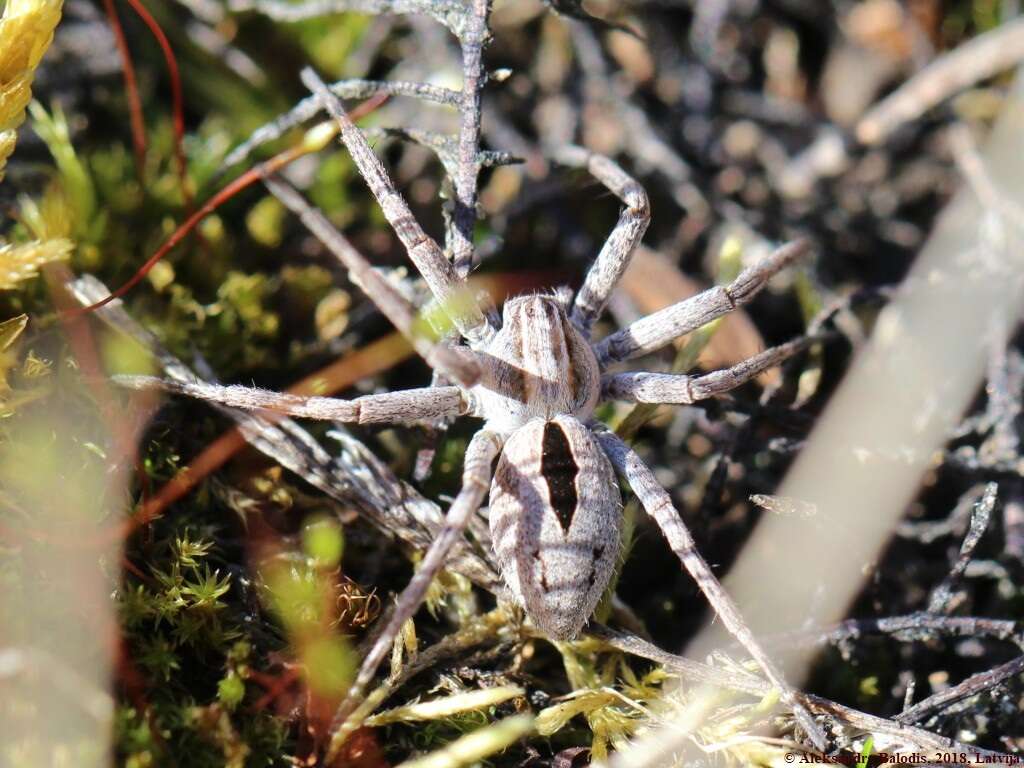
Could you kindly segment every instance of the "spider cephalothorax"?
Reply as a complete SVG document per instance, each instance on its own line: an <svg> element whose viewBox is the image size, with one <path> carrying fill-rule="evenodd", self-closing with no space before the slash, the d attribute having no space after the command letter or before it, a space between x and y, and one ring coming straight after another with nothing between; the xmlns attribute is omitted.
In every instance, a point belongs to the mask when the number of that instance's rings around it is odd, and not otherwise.
<svg viewBox="0 0 1024 768"><path fill-rule="evenodd" d="M534 418L548 419L560 415L572 415L582 420L589 420L600 393L600 372L596 358L589 344L578 329L570 321L560 296L535 294L515 298L505 303L502 326L478 356L481 364L480 383L472 390L477 399L476 415L485 419L487 428L500 432L514 430Z"/></svg>
<svg viewBox="0 0 1024 768"><path fill-rule="evenodd" d="M470 292L441 249L419 226L381 164L340 103L310 69L302 78L338 123L342 139L413 262L466 344L435 343L417 333L416 309L367 262L296 190L270 176L266 186L313 231L347 268L350 275L440 375L454 383L349 399L292 396L250 388L159 382L163 387L234 406L275 409L292 415L359 423L420 423L471 415L485 419L466 450L461 490L448 511L446 521L365 658L337 722L354 707L404 625L422 603L431 582L488 496L494 554L510 593L540 630L559 640L577 636L606 587L620 548L621 496L615 474L622 475L721 618L759 664L816 743L824 744L823 735L740 617L739 611L697 550L668 493L631 448L592 417L600 397L638 403L685 404L731 390L802 348L804 339L770 349L731 368L700 376L641 372L607 373L607 366L654 351L749 301L770 277L807 250L804 243L789 243L743 271L730 285L716 287L643 318L595 343L589 341L591 327L606 305L649 221L648 200L642 187L611 160L574 146L562 149L556 160L587 169L625 204L618 222L574 298L566 291L517 297L506 303L500 324L486 307L462 300Z"/></svg>

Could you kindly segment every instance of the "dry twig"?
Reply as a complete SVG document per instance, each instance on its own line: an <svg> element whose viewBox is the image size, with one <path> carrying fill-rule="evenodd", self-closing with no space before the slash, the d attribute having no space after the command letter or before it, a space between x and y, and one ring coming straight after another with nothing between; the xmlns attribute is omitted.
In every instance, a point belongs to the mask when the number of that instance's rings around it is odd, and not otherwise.
<svg viewBox="0 0 1024 768"><path fill-rule="evenodd" d="M1019 18L1001 25L975 38L938 58L869 110L856 125L856 136L864 144L876 144L883 141L901 126L916 119L954 94L1014 66L1024 58L1024 18Z"/></svg>

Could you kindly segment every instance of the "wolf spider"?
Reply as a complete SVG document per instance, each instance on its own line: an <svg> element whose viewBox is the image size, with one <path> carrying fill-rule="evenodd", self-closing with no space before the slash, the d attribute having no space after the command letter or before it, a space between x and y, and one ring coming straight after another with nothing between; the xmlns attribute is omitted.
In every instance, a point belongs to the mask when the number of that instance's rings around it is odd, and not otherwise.
<svg viewBox="0 0 1024 768"><path fill-rule="evenodd" d="M767 350L730 368L696 376L642 372L608 373L610 365L654 351L745 304L778 272L809 249L800 240L783 246L745 270L729 285L715 287L647 316L595 343L589 335L648 225L650 213L646 191L613 161L578 147L564 148L556 158L561 164L585 168L624 203L623 212L575 296L568 289L508 299L499 318L493 308L471 293L437 243L420 227L382 165L339 101L309 68L302 79L338 124L342 141L436 300L464 343L431 340L419 331L416 308L382 277L298 192L276 177L265 178L269 188L339 258L353 279L447 383L351 399L295 396L247 387L181 383L134 376L129 385L152 386L243 409L268 409L295 416L365 424L409 424L472 416L485 421L466 449L461 489L450 508L443 526L362 663L347 699L353 707L390 651L403 624L418 610L432 581L489 494L489 521L494 553L509 592L543 634L560 641L575 638L589 618L610 581L620 550L622 502L616 474L623 476L724 623L758 663L814 741L822 733L742 619L737 607L700 553L667 492L632 448L594 419L595 406L603 399L660 404L687 404L727 392L786 359L806 344L802 338Z"/></svg>

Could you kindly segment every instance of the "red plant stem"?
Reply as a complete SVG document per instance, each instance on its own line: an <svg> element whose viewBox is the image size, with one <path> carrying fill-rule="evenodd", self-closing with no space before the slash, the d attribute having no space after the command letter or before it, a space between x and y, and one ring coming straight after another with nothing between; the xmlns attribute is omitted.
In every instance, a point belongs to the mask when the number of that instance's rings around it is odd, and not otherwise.
<svg viewBox="0 0 1024 768"><path fill-rule="evenodd" d="M188 217L127 282L103 299L91 305L65 310L62 314L76 316L94 311L123 296L140 282L159 261L163 258L195 228L200 221L240 191L282 168L310 151L300 145L286 150L247 171L218 192L200 208ZM351 111L350 117L355 120L365 116L380 106L387 97L383 95L378 95L369 99Z"/></svg>
<svg viewBox="0 0 1024 768"><path fill-rule="evenodd" d="M147 146L147 140L141 101L139 93L134 64L113 0L104 0L105 11L121 58L126 97L128 102L136 168L140 184L145 183L145 158Z"/></svg>
<svg viewBox="0 0 1024 768"><path fill-rule="evenodd" d="M285 692L288 688L300 678L299 669L286 669L281 675L275 677L254 671L250 671L250 677L267 689L265 694L249 707L248 712L253 713L259 712L266 708Z"/></svg>
<svg viewBox="0 0 1024 768"><path fill-rule="evenodd" d="M73 308L65 311L74 316L89 313L104 306L127 293L145 277L159 261L190 233L200 221L237 193L261 178L259 165L239 177L217 193L179 227L171 235L127 282L100 301L88 306Z"/></svg>
<svg viewBox="0 0 1024 768"><path fill-rule="evenodd" d="M159 24L142 3L141 0L128 0L128 3L152 33L162 51L168 70L172 93L173 124L175 137L174 148L179 182L187 209L193 206L193 198L188 186L187 175L187 164L184 151L184 101L179 68L176 57L168 39Z"/></svg>
<svg viewBox="0 0 1024 768"><path fill-rule="evenodd" d="M145 582L149 582L150 580L142 570L136 566L126 557L122 555L121 562L122 569L132 574L141 581Z"/></svg>

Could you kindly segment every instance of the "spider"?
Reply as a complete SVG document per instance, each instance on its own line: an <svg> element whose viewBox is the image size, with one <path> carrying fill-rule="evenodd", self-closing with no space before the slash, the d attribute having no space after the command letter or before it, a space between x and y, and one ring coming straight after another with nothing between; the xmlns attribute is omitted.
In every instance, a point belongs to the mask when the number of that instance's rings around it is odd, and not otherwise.
<svg viewBox="0 0 1024 768"><path fill-rule="evenodd" d="M591 331L648 226L650 211L645 189L613 161L579 147L567 147L556 153L559 163L585 168L625 204L619 219L575 296L567 289L515 297L505 303L500 317L484 299L473 296L438 244L421 229L381 163L337 99L310 68L301 77L339 127L342 140L420 274L464 343L430 340L420 330L416 308L385 279L296 190L275 176L264 179L269 189L337 256L352 278L444 380L440 385L354 398L301 397L246 387L160 381L145 377L121 377L131 387L157 387L230 406L273 410L295 416L365 424L411 424L471 416L484 421L466 449L461 488L439 532L361 665L346 701L357 702L390 650L403 624L418 610L434 577L489 495L489 521L494 553L509 593L541 631L557 641L577 637L607 587L620 551L623 500L616 476L624 478L723 622L762 668L814 742L822 736L820 730L744 622L736 606L698 550L669 495L633 449L594 418L595 407L603 398L637 403L686 404L727 392L797 352L807 343L803 338L765 351L730 368L696 376L641 372L609 373L610 366L653 351L748 302L772 276L809 250L805 241L790 242L743 271L730 285L715 287L645 317L599 341L591 341Z"/></svg>

